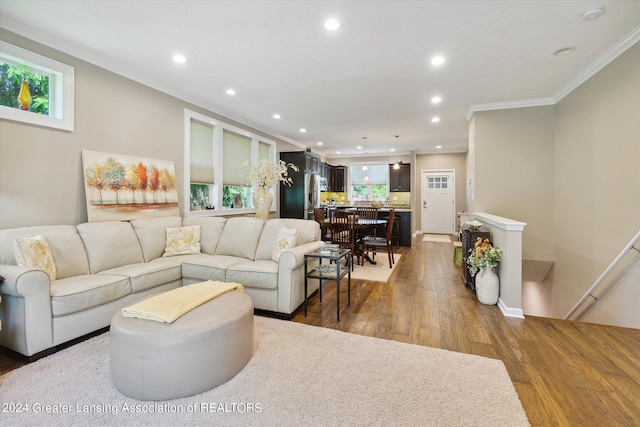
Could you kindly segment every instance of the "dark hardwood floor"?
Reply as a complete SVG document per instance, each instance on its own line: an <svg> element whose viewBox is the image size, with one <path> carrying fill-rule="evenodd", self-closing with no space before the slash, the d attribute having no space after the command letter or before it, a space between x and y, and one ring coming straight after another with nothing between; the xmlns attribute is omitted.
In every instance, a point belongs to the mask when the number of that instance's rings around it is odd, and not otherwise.
<svg viewBox="0 0 640 427"><path fill-rule="evenodd" d="M353 280L351 307L344 307L347 294L341 295L341 322L336 322L335 287L332 281L324 285L322 305L316 295L309 301L307 318L300 309L295 314L293 321L360 334L499 359L504 362L532 426L640 426L640 330L528 316L524 319L504 318L498 307L479 304L474 294L462 285L460 269L453 265L453 245L414 240L412 248L401 248L402 257L388 283ZM486 397L468 396L473 399Z"/></svg>
<svg viewBox="0 0 640 427"><path fill-rule="evenodd" d="M478 303L473 293L462 285L459 269L453 265L453 245L414 240L412 248L401 248L402 257L388 282L353 280L351 307L345 307L347 287L343 287L341 321L336 323L336 299L334 282L327 282L324 286L322 305L316 294L309 300L308 316L304 317L302 307L294 314L293 321L365 335L473 354L502 360L515 386L531 424L537 426L640 426L640 330L534 317L523 319L504 318L497 306L486 306ZM23 364L0 354L0 372L5 372ZM491 396L469 396L469 399L486 398Z"/></svg>

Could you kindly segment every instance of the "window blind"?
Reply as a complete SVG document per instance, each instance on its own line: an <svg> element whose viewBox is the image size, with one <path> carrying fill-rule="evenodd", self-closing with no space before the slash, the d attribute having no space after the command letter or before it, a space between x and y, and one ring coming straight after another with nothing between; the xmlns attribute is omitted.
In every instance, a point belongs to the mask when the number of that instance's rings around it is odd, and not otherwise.
<svg viewBox="0 0 640 427"><path fill-rule="evenodd" d="M191 121L190 126L190 182L202 184L214 184L213 135L213 128L193 121Z"/></svg>
<svg viewBox="0 0 640 427"><path fill-rule="evenodd" d="M223 133L223 185L246 186L246 178L249 174L250 168L249 162L251 161L251 138L246 137L224 130Z"/></svg>
<svg viewBox="0 0 640 427"><path fill-rule="evenodd" d="M351 172L351 181L352 185L374 185L387 184L388 176L388 167L386 164L382 165L372 165L368 164L368 171L363 171L361 166L355 165L350 168ZM365 179L365 175L368 175L368 179Z"/></svg>

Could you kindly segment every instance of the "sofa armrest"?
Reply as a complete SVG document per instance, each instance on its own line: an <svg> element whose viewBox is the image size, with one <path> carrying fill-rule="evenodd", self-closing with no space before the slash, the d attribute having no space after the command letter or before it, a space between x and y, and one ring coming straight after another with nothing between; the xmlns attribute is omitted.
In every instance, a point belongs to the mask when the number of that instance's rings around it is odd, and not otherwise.
<svg viewBox="0 0 640 427"><path fill-rule="evenodd" d="M50 283L48 275L44 271L34 268L9 265L0 265L0 275L5 278L4 282L0 283L0 293L3 294L18 297L25 297L30 295L45 294L48 298L50 295Z"/></svg>
<svg viewBox="0 0 640 427"><path fill-rule="evenodd" d="M6 347L29 357L53 346L53 331L49 277L44 271L32 268L9 265L0 265L0 274L6 279L0 285L0 293L4 295L0 307L0 318L2 322L2 328L0 332L0 345Z"/></svg>
<svg viewBox="0 0 640 427"><path fill-rule="evenodd" d="M293 248L285 251L280 255L278 274L278 306L277 310L279 313L290 314L304 301L304 255L325 246L325 243L321 241L314 241ZM317 287L317 279L310 287L310 292L314 292Z"/></svg>
<svg viewBox="0 0 640 427"><path fill-rule="evenodd" d="M325 246L324 241L314 241L286 250L281 254L279 262L279 272L283 267L290 270L296 269L304 264L304 255Z"/></svg>

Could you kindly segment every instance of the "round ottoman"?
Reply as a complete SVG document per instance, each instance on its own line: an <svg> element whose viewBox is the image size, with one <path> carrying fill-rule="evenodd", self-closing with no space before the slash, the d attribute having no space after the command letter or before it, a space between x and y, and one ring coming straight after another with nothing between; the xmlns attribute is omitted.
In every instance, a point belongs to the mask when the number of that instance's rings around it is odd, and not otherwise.
<svg viewBox="0 0 640 427"><path fill-rule="evenodd" d="M194 395L213 388L227 381L240 372L253 355L253 303L251 298L242 291L231 291L209 301L188 312L170 324L135 318L123 317L120 309L112 318L110 333L111 372L114 384L119 391L125 395L139 400L166 400Z"/></svg>

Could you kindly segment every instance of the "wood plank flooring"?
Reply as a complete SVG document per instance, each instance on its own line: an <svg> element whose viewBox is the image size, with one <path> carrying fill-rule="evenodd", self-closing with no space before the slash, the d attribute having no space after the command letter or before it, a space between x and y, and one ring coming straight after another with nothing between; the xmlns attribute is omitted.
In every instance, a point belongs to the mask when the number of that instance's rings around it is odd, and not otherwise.
<svg viewBox="0 0 640 427"><path fill-rule="evenodd" d="M400 248L401 260L387 283L357 280L352 280L352 306L345 308L346 294L342 295L341 322L336 322L335 287L331 281L323 286L323 303L314 295L310 300L306 319L302 310L296 311L293 321L365 335L473 354L502 360L515 386L531 424L537 426L640 426L640 330L534 317L523 319L504 318L497 306L486 306L477 302L475 295L462 284L460 269L453 265L453 248L450 244L425 242L414 239L412 248ZM490 397L468 396L473 399Z"/></svg>
<svg viewBox="0 0 640 427"><path fill-rule="evenodd" d="M537 426L640 426L640 330L534 317L523 319L504 318L497 306L486 306L477 302L474 294L462 285L459 268L453 266L453 248L450 244L425 242L415 239L411 248L400 248L402 257L388 282L353 280L351 306L346 308L346 289L343 285L341 321L336 323L335 285L329 281L323 287L323 303L316 294L309 300L308 316L304 317L302 307L294 314L293 321L365 335L473 354L502 360L515 386L531 424ZM0 372L5 372L23 364L0 354ZM488 398L492 396L469 396L469 399Z"/></svg>

